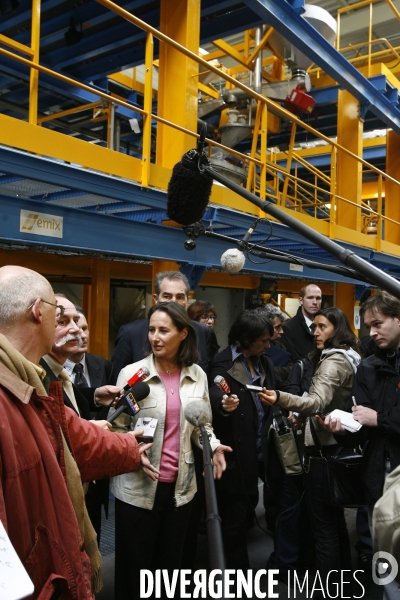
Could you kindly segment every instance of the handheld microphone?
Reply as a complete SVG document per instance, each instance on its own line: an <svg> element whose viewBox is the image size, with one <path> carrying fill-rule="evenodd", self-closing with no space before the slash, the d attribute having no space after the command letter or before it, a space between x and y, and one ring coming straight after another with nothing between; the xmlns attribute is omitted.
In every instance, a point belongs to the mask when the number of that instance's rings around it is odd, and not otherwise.
<svg viewBox="0 0 400 600"><path fill-rule="evenodd" d="M219 375L218 375L214 378L214 382L224 393L225 394L229 396L231 395L231 391L229 386L224 377Z"/></svg>
<svg viewBox="0 0 400 600"><path fill-rule="evenodd" d="M204 425L211 422L211 413L209 405L205 402L201 400L195 400L188 403L184 411L184 415L187 421L192 425L196 427L204 427Z"/></svg>
<svg viewBox="0 0 400 600"><path fill-rule="evenodd" d="M141 367L128 381L127 383L121 391L115 398L114 400L121 400L129 391L135 384L143 380L150 375L149 371L147 367Z"/></svg>
<svg viewBox="0 0 400 600"><path fill-rule="evenodd" d="M120 400L115 411L107 420L107 421L111 423L123 412L127 412L131 416L135 416L140 410L138 402L142 400L148 396L150 392L150 388L148 384L139 380L137 383L130 387Z"/></svg>
<svg viewBox="0 0 400 600"><path fill-rule="evenodd" d="M203 126L198 143L197 148L191 150L183 155L181 161L174 166L167 190L167 214L170 219L175 221L182 225L189 225L201 220L206 210L211 192L213 181L213 177L208 173L204 171L204 167L210 165L210 162L203 152L207 127Z"/></svg>

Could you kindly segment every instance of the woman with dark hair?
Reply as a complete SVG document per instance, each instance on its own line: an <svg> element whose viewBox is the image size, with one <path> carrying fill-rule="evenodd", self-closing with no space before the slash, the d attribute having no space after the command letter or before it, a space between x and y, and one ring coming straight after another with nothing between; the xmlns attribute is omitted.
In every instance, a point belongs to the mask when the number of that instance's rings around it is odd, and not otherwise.
<svg viewBox="0 0 400 600"><path fill-rule="evenodd" d="M250 568L246 542L247 516L256 507L258 500L258 476L264 478L264 468L261 439L262 435L261 428L270 411L260 402L258 394L246 388L247 384L266 387L274 385L274 374L272 362L264 353L269 344L269 340L273 333L272 323L258 310L246 310L237 317L230 330L228 338L229 346L215 356L210 367L210 399L213 411L213 424L216 435L220 436L221 442L234 448L232 454L227 455L227 469L222 479L216 483L219 511L222 522L223 539L228 568L246 570ZM224 393L214 382L215 376L222 376L230 386L231 396Z"/></svg>
<svg viewBox="0 0 400 600"><path fill-rule="evenodd" d="M202 300L196 300L188 306L187 311L190 319L197 321L211 328L215 326L218 315L217 311L215 307L211 302Z"/></svg>
<svg viewBox="0 0 400 600"><path fill-rule="evenodd" d="M280 408L302 413L307 419L305 433L306 473L305 492L309 510L312 529L316 544L316 563L323 585L326 586L328 573L334 571L330 577L331 585L335 583L334 579L341 570L351 569L351 558L349 541L343 509L334 508L324 500L324 456L336 451L337 443L335 439L312 414L315 410L325 415L335 409L346 409L350 399L354 376L361 359L359 352L360 342L351 329L346 315L338 308L332 307L319 310L314 319L315 329L314 333L316 350L309 355L315 369L308 395L299 396L284 392L265 390L259 394L261 400L268 405L276 404Z"/></svg>
<svg viewBox="0 0 400 600"><path fill-rule="evenodd" d="M140 569L180 569L181 557L192 500L196 490L193 454L191 441L201 447L199 440L200 431L184 418L183 413L190 402L201 401L207 410L210 408L206 376L204 372L195 362L198 357L195 330L184 308L175 302L157 304L149 310L148 357L124 368L119 374L117 385L123 387L131 376L141 367L147 367L149 374L146 380L150 388L150 393L140 404L140 417L158 419L153 446L143 458L137 471L113 478L111 482L111 490L116 498L115 505L116 520L115 575L115 600L131 600L140 598ZM214 476L219 479L225 469L224 451L230 449L222 446L214 434L211 425L207 424L213 456ZM115 422L119 430L127 432L133 429L138 418L122 414Z"/></svg>

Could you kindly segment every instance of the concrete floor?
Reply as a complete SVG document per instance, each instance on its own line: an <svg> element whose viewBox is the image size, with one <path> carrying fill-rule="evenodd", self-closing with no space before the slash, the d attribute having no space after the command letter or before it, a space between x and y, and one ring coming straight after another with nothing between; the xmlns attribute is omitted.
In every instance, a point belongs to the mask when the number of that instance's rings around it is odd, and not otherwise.
<svg viewBox="0 0 400 600"><path fill-rule="evenodd" d="M114 580L114 520L113 501L111 501L109 519L103 521L102 540L100 546L103 556L103 574L104 586L101 592L96 595L96 600L114 600L113 584ZM265 568L268 557L273 550L273 541L271 535L265 532L256 524L248 531L248 549L251 567L255 571ZM365 588L364 593L360 586L356 585L353 596L367 600L382 600L382 588L373 583L371 574L367 572L357 574L359 580ZM312 586L310 582L308 590L299 591L299 586L295 589L288 587L284 582L278 582L277 586L273 588L274 592L279 594L279 598L284 600L295 598L301 600L312 598L311 592ZM207 567L207 560L208 554L206 534L199 534L196 568L202 569ZM356 538L355 529L355 512L352 508L345 512L352 546ZM256 510L257 519L261 527L266 528L263 509L261 501ZM268 587L267 576L262 576L260 588L266 593L268 599ZM353 568L358 569L357 558L354 550ZM309 581L315 580L311 571ZM331 591L331 598L338 597ZM303 582L303 577L298 577Z"/></svg>

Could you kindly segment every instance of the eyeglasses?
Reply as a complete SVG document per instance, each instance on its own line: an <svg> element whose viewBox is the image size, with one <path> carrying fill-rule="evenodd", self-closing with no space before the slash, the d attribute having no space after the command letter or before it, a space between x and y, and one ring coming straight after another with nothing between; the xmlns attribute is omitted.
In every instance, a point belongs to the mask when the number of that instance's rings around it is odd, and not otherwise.
<svg viewBox="0 0 400 600"><path fill-rule="evenodd" d="M65 307L61 305L52 303L41 298L39 298L41 301L55 307L59 310L58 314L56 311L56 315L57 319L59 319L63 317L65 312ZM33 306L36 301L36 299L28 306L27 310L30 310Z"/></svg>
<svg viewBox="0 0 400 600"><path fill-rule="evenodd" d="M216 320L216 316L214 315L206 316L208 315L202 315L201 317L200 315L200 320L206 321L210 320L214 321Z"/></svg>

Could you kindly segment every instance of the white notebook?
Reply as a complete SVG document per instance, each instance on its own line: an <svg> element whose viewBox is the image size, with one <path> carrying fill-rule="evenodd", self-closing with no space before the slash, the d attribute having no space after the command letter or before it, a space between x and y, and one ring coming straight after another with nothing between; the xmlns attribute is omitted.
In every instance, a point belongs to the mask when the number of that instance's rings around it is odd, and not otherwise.
<svg viewBox="0 0 400 600"><path fill-rule="evenodd" d="M331 418L335 418L340 419L342 426L347 430L351 432L355 432L359 430L362 426L358 421L354 419L352 413L337 409L328 414Z"/></svg>
<svg viewBox="0 0 400 600"><path fill-rule="evenodd" d="M34 586L19 558L13 546L1 521L0 522L0 596L1 600L19 600L32 594L34 590Z"/></svg>

